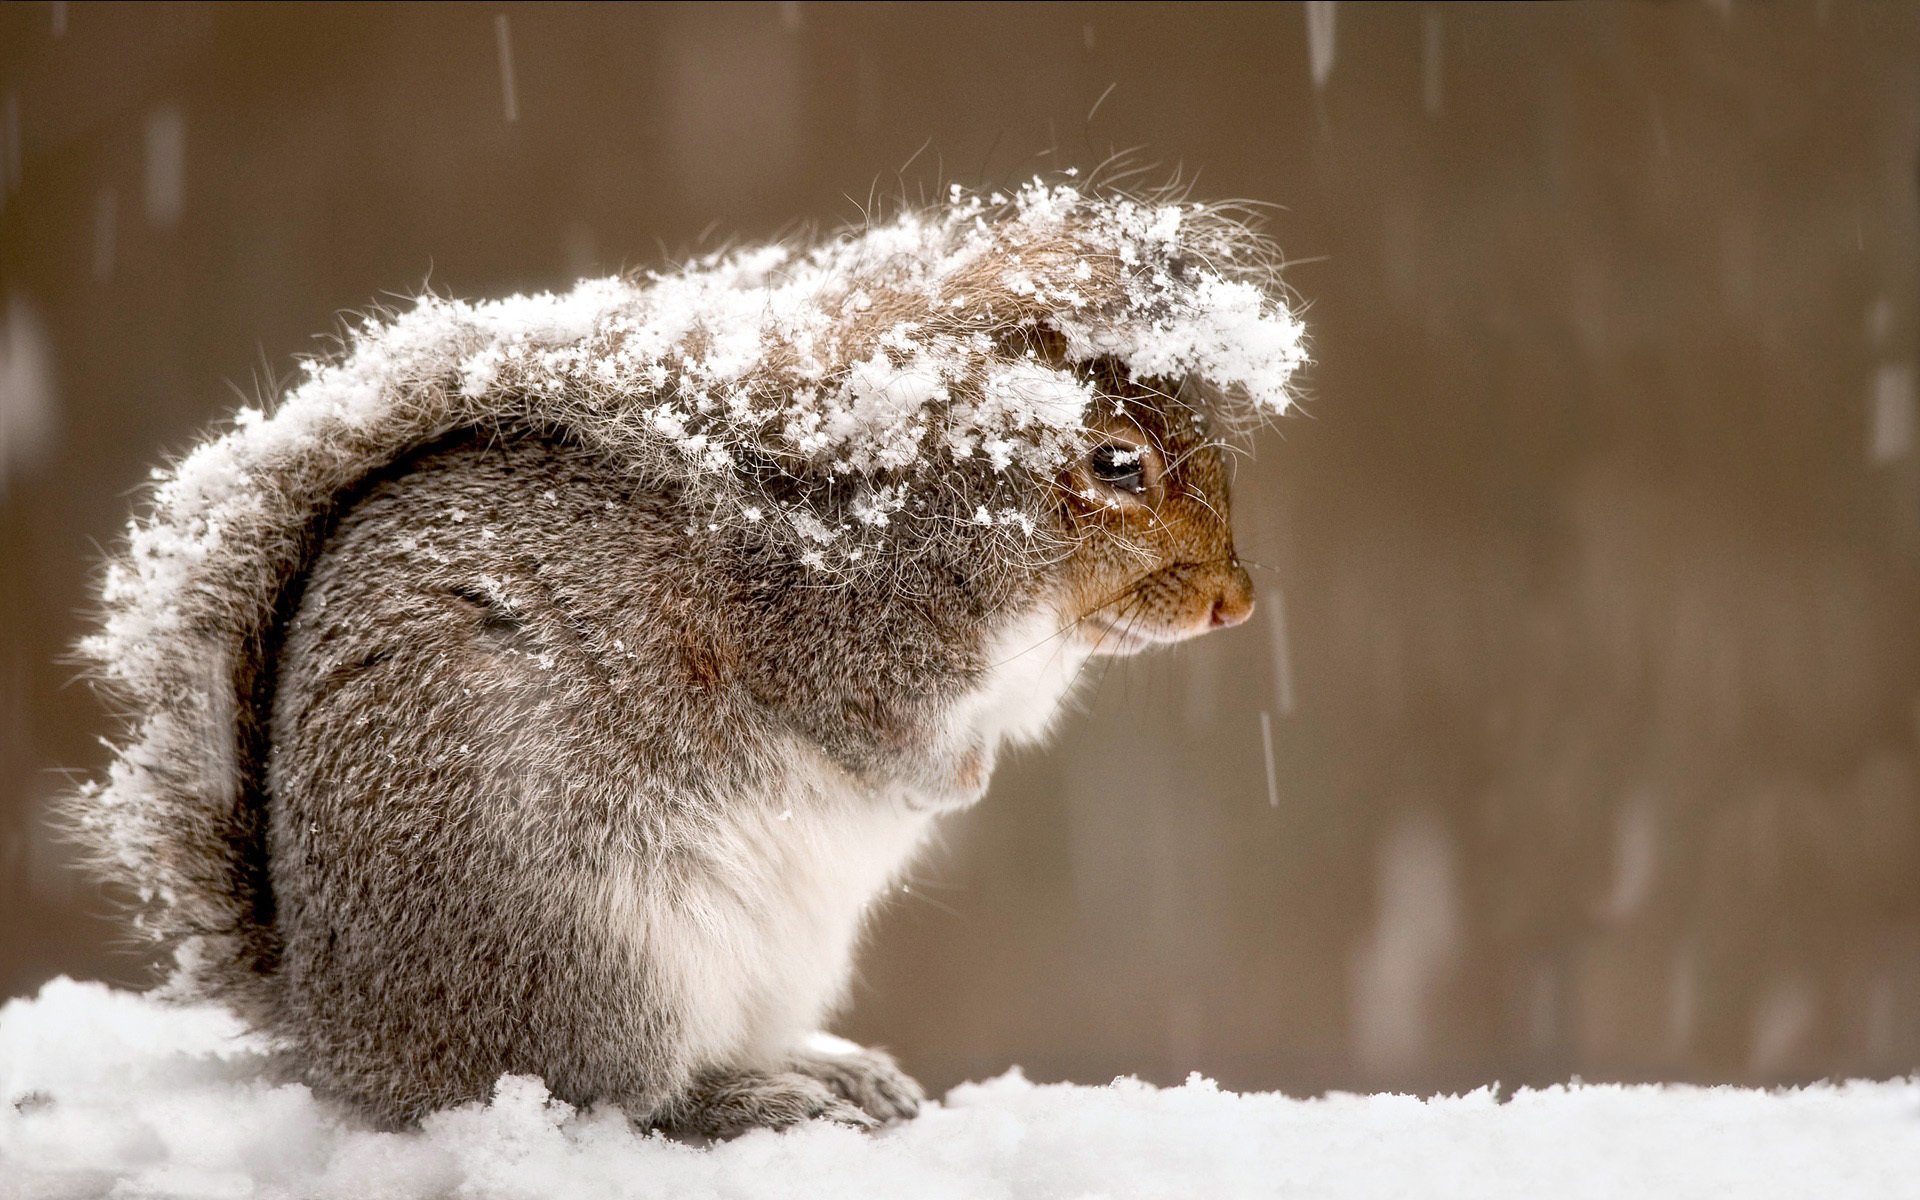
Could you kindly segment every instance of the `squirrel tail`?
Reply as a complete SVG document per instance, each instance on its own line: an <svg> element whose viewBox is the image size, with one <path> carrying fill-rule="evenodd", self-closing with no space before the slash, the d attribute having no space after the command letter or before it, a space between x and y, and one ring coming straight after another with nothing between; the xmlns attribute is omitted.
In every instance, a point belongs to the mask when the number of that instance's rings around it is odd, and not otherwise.
<svg viewBox="0 0 1920 1200"><path fill-rule="evenodd" d="M133 900L135 931L174 951L173 994L226 1001L246 1013L269 1003L279 952L267 850L266 768L275 647L306 575L335 519L383 468L460 431L540 425L567 431L567 415L528 399L472 388L458 367L500 336L467 305L430 298L385 326L370 325L350 356L323 366L271 416L242 409L232 426L156 477L144 511L131 522L126 541L106 566L98 631L79 644L94 683L122 721L107 772L69 798L60 817L109 884ZM577 338L622 295L617 288L584 286L569 296L541 298L564 319L526 342L532 351Z"/></svg>
<svg viewBox="0 0 1920 1200"><path fill-rule="evenodd" d="M177 965L170 987L183 995L223 999L247 1011L264 998L280 954L268 868L266 797L267 738L277 640L333 518L380 468L458 424L437 383L415 384L413 402L364 425L328 422L264 454L235 431L206 444L159 482L147 513L132 524L127 544L106 569L102 630L81 644L97 684L123 718L105 779L84 785L67 810L68 820L106 878L134 898L136 931L174 949Z"/></svg>

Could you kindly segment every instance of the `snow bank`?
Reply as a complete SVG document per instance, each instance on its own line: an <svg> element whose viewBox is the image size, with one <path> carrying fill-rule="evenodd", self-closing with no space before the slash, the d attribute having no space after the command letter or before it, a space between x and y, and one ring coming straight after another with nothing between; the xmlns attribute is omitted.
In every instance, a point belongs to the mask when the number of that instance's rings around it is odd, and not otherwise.
<svg viewBox="0 0 1920 1200"><path fill-rule="evenodd" d="M958 1088L912 1123L871 1136L824 1124L699 1148L635 1132L615 1110L578 1113L551 1101L535 1079L503 1079L493 1103L437 1114L418 1133L370 1133L313 1099L303 1087L265 1082L260 1051L222 1010L171 1006L99 985L59 980L0 1009L0 1197L79 1197L526 1198L951 1197L1604 1197L1845 1196L1853 1200L1920 1195L1920 1083L1910 1080L1767 1092L1729 1088L1581 1086L1520 1092L1503 1101L1485 1089L1454 1098L1336 1095L1314 1100L1226 1092L1198 1077L1169 1090L1124 1080L1105 1087L1031 1084L1017 1073Z"/></svg>

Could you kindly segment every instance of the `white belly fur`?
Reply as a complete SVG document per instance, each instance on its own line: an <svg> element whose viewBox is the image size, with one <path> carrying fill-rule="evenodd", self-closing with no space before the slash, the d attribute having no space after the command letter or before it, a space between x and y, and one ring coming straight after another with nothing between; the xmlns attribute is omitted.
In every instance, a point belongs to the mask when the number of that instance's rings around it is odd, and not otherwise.
<svg viewBox="0 0 1920 1200"><path fill-rule="evenodd" d="M1005 743L1032 744L1044 737L1065 698L1081 674L1089 653L1069 631L1063 631L1058 614L1049 605L1014 617L989 640L985 657L990 667L982 685L961 699L954 708L953 719L963 733L977 736L990 751Z"/></svg>
<svg viewBox="0 0 1920 1200"><path fill-rule="evenodd" d="M820 1025L843 998L863 920L873 899L895 881L926 838L934 815L875 795L808 748L795 746L793 790L775 801L753 800L733 807L672 859L678 869L648 863L606 883L607 912L616 931L641 956L647 974L666 994L659 998L681 1018L680 1047L694 1064L772 1067ZM991 750L1004 741L1029 742L1041 737L1084 663L1084 654L1059 635L1057 621L1050 611L1023 615L1009 622L990 643L986 680L952 707L950 736Z"/></svg>

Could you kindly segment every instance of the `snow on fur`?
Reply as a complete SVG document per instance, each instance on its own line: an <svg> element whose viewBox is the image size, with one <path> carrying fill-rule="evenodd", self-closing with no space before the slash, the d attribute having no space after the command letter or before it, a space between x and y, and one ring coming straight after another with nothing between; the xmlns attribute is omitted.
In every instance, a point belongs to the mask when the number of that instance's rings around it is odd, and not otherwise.
<svg viewBox="0 0 1920 1200"><path fill-rule="evenodd" d="M934 1200L1029 1197L1180 1197L1450 1198L1659 1196L1662 1200L1831 1196L1870 1200L1914 1195L1913 1163L1920 1160L1920 1084L1912 1080L1765 1091L1726 1088L1580 1085L1496 1096L1489 1088L1454 1097L1332 1095L1315 1100L1228 1092L1197 1076L1170 1090L1123 1079L1105 1087L1031 1084L1016 1073L959 1088L911 1122L870 1136L818 1123L780 1134L762 1130L704 1149L636 1131L615 1108L578 1112L552 1100L537 1079L504 1077L492 1102L435 1114L413 1133L372 1132L310 1095L303 1085L268 1082L259 1050L221 1008L179 1007L100 985L58 980L0 1010L0 1196L21 1200L91 1196L514 1200L556 1197L912 1197Z"/></svg>
<svg viewBox="0 0 1920 1200"><path fill-rule="evenodd" d="M1285 410L1291 373L1304 359L1302 328L1279 295L1269 246L1223 208L1098 195L1037 180L1009 195L953 192L945 203L807 245L776 245L715 255L674 272L583 282L573 292L477 303L423 296L408 312L362 321L337 358L307 363L308 376L269 412L243 408L228 429L156 477L149 505L106 570L103 629L82 645L127 723L104 781L85 787L71 813L107 873L142 899L141 929L180 948L188 992L245 991L252 910L266 895L245 850L258 839L258 768L244 740L257 665L280 599L304 570L325 516L369 474L458 430L560 432L692 497L714 521L745 529L827 573L879 569L939 537L995 538L1004 558L1047 538L1043 509L1060 467L1085 448L1082 420L1095 396L1076 364L1114 359L1136 377L1187 384L1229 426Z"/></svg>

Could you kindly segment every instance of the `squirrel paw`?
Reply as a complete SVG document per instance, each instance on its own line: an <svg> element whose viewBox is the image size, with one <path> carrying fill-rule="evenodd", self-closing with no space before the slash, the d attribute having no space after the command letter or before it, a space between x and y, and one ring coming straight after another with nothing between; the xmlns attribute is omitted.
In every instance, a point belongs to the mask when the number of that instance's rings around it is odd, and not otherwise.
<svg viewBox="0 0 1920 1200"><path fill-rule="evenodd" d="M895 1058L883 1051L842 1043L830 1049L814 1045L795 1054L791 1069L820 1081L839 1096L857 1106L877 1122L890 1123L913 1118L927 1097L919 1084L902 1070Z"/></svg>
<svg viewBox="0 0 1920 1200"><path fill-rule="evenodd" d="M920 811L943 812L964 809L978 802L985 794L995 763L994 751L985 744L976 741L953 753L938 757L922 769L909 783L907 794L909 806Z"/></svg>
<svg viewBox="0 0 1920 1200"><path fill-rule="evenodd" d="M772 1072L719 1069L699 1073L681 1098L654 1116L657 1124L676 1133L725 1139L755 1128L785 1129L818 1118L864 1130L876 1128L880 1122L820 1079L798 1071Z"/></svg>

